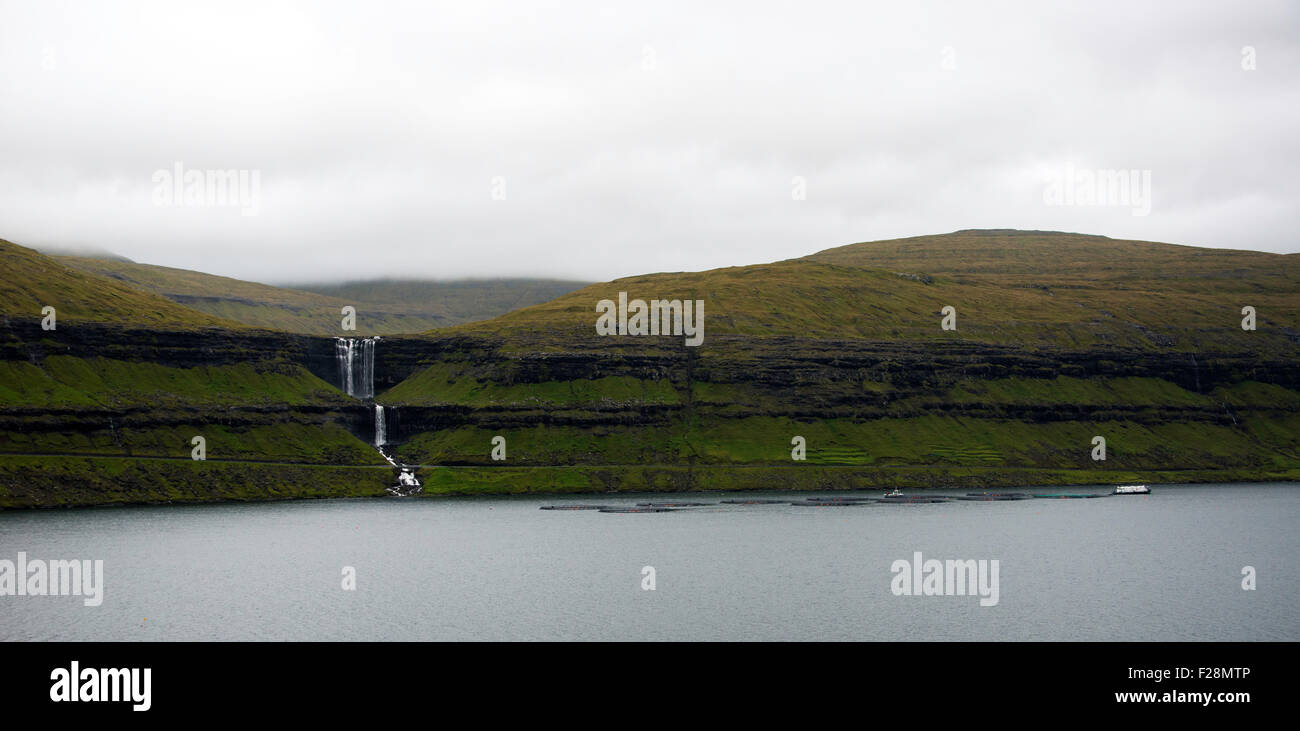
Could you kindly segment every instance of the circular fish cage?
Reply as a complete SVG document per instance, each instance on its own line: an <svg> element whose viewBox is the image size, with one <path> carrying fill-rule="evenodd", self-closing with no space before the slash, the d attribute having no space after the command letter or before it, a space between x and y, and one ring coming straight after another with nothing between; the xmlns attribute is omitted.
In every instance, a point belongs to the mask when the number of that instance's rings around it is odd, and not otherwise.
<svg viewBox="0 0 1300 731"><path fill-rule="evenodd" d="M639 506L637 507L602 507L597 511L603 513L654 513L673 512L673 508L663 507L645 507Z"/></svg>
<svg viewBox="0 0 1300 731"><path fill-rule="evenodd" d="M763 499L729 499L719 501L723 504L750 505L781 504L785 504L790 501Z"/></svg>
<svg viewBox="0 0 1300 731"><path fill-rule="evenodd" d="M636 504L637 507L650 508L673 508L707 506L711 503L693 502L646 502Z"/></svg>
<svg viewBox="0 0 1300 731"><path fill-rule="evenodd" d="M807 498L803 501L810 502L870 502L872 498L864 496L849 496L841 497L838 496L834 497L813 497Z"/></svg>
<svg viewBox="0 0 1300 731"><path fill-rule="evenodd" d="M1012 498L1019 499L1032 497L1031 493L1017 492L972 492L966 493L966 497L975 498Z"/></svg>
<svg viewBox="0 0 1300 731"><path fill-rule="evenodd" d="M1036 494L1031 497L1042 499L1086 499L1108 497L1108 495L1095 493L1088 494L1070 493L1064 494Z"/></svg>
<svg viewBox="0 0 1300 731"><path fill-rule="evenodd" d="M950 502L952 498L938 496L918 497L905 496L903 497L889 497L877 498L873 501L880 504L919 504L942 503Z"/></svg>
<svg viewBox="0 0 1300 731"><path fill-rule="evenodd" d="M805 501L793 501L789 503L795 506L818 507L836 507L859 506L867 505L870 503L856 500L809 500Z"/></svg>
<svg viewBox="0 0 1300 731"><path fill-rule="evenodd" d="M541 506L539 510L577 511L586 510L599 510L606 506L589 504L574 504L572 505L553 505Z"/></svg>
<svg viewBox="0 0 1300 731"><path fill-rule="evenodd" d="M979 495L972 494L955 498L956 500L969 501L1015 501L1028 499L1032 496L1026 495Z"/></svg>

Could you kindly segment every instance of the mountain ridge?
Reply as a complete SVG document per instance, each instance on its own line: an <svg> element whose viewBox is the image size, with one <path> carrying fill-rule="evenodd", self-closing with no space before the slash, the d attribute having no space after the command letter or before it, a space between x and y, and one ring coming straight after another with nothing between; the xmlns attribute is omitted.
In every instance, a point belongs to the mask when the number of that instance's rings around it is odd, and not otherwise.
<svg viewBox="0 0 1300 731"><path fill-rule="evenodd" d="M549 302L517 310L492 320L449 328L446 332L526 339L538 333L574 344L594 337L595 303L626 290L628 298L703 299L708 332L752 337L787 336L929 342L958 339L1015 345L1068 347L1119 346L1146 349L1289 351L1300 339L1300 257L1234 250L1219 250L1068 234L992 230L853 244L774 263L711 270L631 276L589 286ZM1244 305L1257 308L1258 331L1244 333L1240 327ZM940 330L943 307L956 308L956 330Z"/></svg>
<svg viewBox="0 0 1300 731"><path fill-rule="evenodd" d="M583 284L561 280L501 279L436 281L432 280L369 280L351 283L303 285L298 288L266 284L195 271L116 259L62 255L52 258L75 270L115 280L210 315L242 323L246 326L325 336L340 335L341 310L345 305L357 309L356 335L368 336L418 332L496 316L520 304L533 304ZM402 295L374 298L375 290L388 283L405 284ZM354 296L370 289L371 298Z"/></svg>

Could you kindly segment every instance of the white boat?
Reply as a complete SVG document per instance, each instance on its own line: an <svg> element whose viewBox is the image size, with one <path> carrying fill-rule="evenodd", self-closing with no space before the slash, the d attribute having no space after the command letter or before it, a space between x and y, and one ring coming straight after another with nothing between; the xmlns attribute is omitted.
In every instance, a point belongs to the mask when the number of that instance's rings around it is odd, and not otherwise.
<svg viewBox="0 0 1300 731"><path fill-rule="evenodd" d="M904 497L903 493L896 488L895 488L888 492L883 496L888 498L893 497Z"/></svg>
<svg viewBox="0 0 1300 731"><path fill-rule="evenodd" d="M1120 485L1122 486L1117 486L1112 494L1117 495L1142 494L1150 494L1151 490L1145 485Z"/></svg>

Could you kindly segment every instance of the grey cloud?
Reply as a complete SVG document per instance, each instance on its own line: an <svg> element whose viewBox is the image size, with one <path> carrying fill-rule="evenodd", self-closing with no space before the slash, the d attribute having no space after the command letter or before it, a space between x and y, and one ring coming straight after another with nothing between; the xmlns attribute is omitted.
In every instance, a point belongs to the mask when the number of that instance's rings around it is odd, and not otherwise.
<svg viewBox="0 0 1300 731"><path fill-rule="evenodd" d="M1295 185L1300 8L1283 2L1145 4L1132 2L863 4L859 3L666 3L636 8L577 2L546 10L527 3L112 3L3 3L0 10L0 235L24 243L103 247L134 259L269 282L389 275L436 277L530 275L604 279L650 271L691 270L783 259L854 241L982 227L1061 229L1199 245L1297 251ZM1080 167L1152 169L1155 205L1147 218L1120 209L1043 206L1043 174L1068 162ZM191 168L258 169L262 182L260 215L242 216L234 209L154 206L152 174L179 161ZM1256 47L1258 70L1241 70L1240 48ZM808 180L808 199L791 201L792 177ZM491 200L492 179L505 178L507 200ZM941 66L943 48L952 47L955 69Z"/></svg>

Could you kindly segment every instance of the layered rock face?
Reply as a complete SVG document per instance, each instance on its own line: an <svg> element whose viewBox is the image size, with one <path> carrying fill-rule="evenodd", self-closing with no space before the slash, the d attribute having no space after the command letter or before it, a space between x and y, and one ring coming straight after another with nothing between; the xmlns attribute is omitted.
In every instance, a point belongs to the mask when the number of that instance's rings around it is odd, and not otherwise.
<svg viewBox="0 0 1300 731"><path fill-rule="evenodd" d="M1300 365L1294 360L1248 353L1197 354L1158 350L1029 348L973 342L908 343L717 335L699 349L668 340L621 341L606 338L567 342L475 335L386 337L375 347L374 388L386 414L386 440L401 460L435 471L462 466L431 484L428 492L783 487L849 487L880 484L927 484L958 480L987 486L1159 474L1160 479L1274 479L1300 475ZM219 474L199 465L169 464L166 480L183 491L167 499L248 499L239 486L274 481L265 463L336 466L364 470L382 466L373 442L374 406L341 393L335 339L251 331L149 331L78 323L47 333L35 322L12 321L0 330L0 365L21 371L27 391L0 407L0 453L95 456L79 473L5 463L12 505L46 504L54 487L43 480L79 480L126 501L164 499L142 487L158 476L146 471L133 478L141 489L119 490L94 458L188 458L192 435L206 435L209 461L228 463ZM379 471L348 477L323 494L380 494L388 476ZM1093 437L1106 437L1110 452L1103 462L1090 457ZM505 460L492 459L492 437L505 437ZM791 458L794 437L807 441L803 460ZM70 496L73 502L96 502L95 491Z"/></svg>
<svg viewBox="0 0 1300 731"><path fill-rule="evenodd" d="M486 466L569 464L791 465L790 439L810 433L807 461L851 465L887 465L1136 470L1257 466L1263 474L1298 463L1295 436L1287 437L1300 402L1300 368L1296 361L1244 353L1193 354L1169 351L1029 349L967 342L917 344L723 336L702 348L592 340L588 347L530 349L518 340L482 339L472 347L434 347L440 358L381 396L389 418L389 440L409 462ZM506 460L492 460L488 441L497 434L516 444ZM1111 435L1108 460L1091 460L1091 438ZM1195 441L1179 435L1186 429L1201 432ZM1216 451L1215 445L1235 445L1237 452Z"/></svg>
<svg viewBox="0 0 1300 731"><path fill-rule="evenodd" d="M116 501L255 499L274 479L270 464L330 467L388 466L360 435L373 428L372 408L339 392L331 339L265 332L224 330L150 330L67 320L48 332L37 321L12 319L0 324L0 370L5 374L0 393L0 507ZM266 497L321 493L322 485L334 485L323 494L350 494L348 484L364 485L365 494L381 494L386 482L378 473L343 480L338 473L315 474L315 485L285 486L265 490Z"/></svg>

